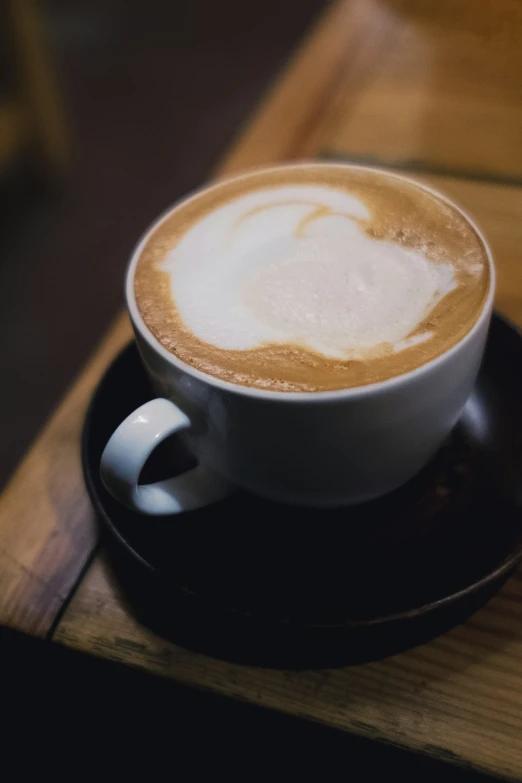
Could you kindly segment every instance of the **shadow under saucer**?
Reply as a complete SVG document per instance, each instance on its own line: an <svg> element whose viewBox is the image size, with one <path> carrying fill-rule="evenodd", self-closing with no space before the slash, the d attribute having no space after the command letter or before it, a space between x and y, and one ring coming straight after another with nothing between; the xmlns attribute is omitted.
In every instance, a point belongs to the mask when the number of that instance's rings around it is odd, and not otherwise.
<svg viewBox="0 0 522 783"><path fill-rule="evenodd" d="M173 517L146 517L123 508L107 493L99 478L100 455L114 428L134 409L154 396L133 343L113 362L96 391L86 419L83 437L83 463L88 490L97 512L121 583L139 620L180 645L226 659L255 664L291 668L342 665L383 657L426 641L469 616L495 593L522 557L522 337L504 318L494 315L479 379L457 427L429 465L404 487L369 504L332 510L306 509L274 503L240 491L214 505ZM146 481L162 479L185 467L190 459L176 440L160 445L146 467Z"/></svg>

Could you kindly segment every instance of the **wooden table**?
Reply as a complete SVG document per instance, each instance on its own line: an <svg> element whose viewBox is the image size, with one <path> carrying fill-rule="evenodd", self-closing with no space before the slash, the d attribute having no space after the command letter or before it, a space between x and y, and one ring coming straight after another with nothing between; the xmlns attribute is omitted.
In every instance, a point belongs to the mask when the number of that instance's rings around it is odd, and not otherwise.
<svg viewBox="0 0 522 783"><path fill-rule="evenodd" d="M520 574L509 580L497 596L465 624L421 647L380 662L342 669L295 672L267 670L219 661L180 648L140 626L120 596L117 582L97 541L96 520L84 487L79 457L79 439L86 406L103 370L132 333L125 315L119 317L15 473L0 502L0 623L30 634L202 688L388 742L508 778L522 779L522 579ZM420 176L453 196L476 216L492 243L498 263L498 308L522 326L522 4L516 0L340 0L327 8L217 171L220 176L256 165L295 158L318 157L379 163Z"/></svg>

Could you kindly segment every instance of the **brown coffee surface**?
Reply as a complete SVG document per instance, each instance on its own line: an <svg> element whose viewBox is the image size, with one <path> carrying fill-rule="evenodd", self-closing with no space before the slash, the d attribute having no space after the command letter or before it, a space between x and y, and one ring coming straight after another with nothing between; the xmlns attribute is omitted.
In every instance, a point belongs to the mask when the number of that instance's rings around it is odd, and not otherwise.
<svg viewBox="0 0 522 783"><path fill-rule="evenodd" d="M253 172L202 191L178 205L151 230L139 257L134 276L134 293L138 309L148 329L161 344L185 363L217 378L237 384L269 390L311 392L351 388L382 381L409 371L435 358L460 341L474 325L482 310L490 288L490 274L487 252L477 232L460 211L447 202L412 182L380 171L339 165L308 164ZM394 242L406 248L420 251L433 263L451 263L457 285L439 301L428 315L409 336L429 331L433 336L396 353L391 346L381 345L377 351L367 353L363 359L332 359L298 344L266 344L246 350L222 349L201 340L183 322L172 296L169 273L159 267L190 227L214 209L247 193L264 188L302 184L327 186L353 195L365 204L370 213L370 220L358 220L359 227L372 239Z"/></svg>

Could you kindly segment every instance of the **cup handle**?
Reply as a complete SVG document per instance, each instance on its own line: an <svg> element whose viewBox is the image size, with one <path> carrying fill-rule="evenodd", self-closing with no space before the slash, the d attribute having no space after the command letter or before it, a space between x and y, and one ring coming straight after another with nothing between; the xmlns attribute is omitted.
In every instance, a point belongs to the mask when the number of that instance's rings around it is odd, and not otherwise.
<svg viewBox="0 0 522 783"><path fill-rule="evenodd" d="M158 398L141 406L123 421L112 435L102 454L100 472L103 483L113 497L132 510L151 515L176 514L202 507L221 499L230 493L230 485L211 470L198 466L178 476L155 483L139 485L139 476L150 454L163 440L172 434L190 428L191 422L185 413L167 399Z"/></svg>

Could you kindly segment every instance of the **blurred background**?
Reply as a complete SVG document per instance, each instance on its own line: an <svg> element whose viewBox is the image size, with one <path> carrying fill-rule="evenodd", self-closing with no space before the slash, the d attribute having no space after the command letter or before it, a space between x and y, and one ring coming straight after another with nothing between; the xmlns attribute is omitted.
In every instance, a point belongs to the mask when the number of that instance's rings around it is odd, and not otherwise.
<svg viewBox="0 0 522 783"><path fill-rule="evenodd" d="M0 7L0 324L2 382L0 386L0 408L4 413L3 442L0 451L0 485L4 482L123 303L123 272L133 244L153 218L181 195L205 181L316 14L325 6L324 0L268 1L253 6L240 0L88 0L3 0Z"/></svg>

